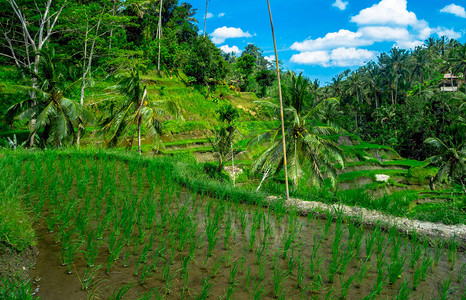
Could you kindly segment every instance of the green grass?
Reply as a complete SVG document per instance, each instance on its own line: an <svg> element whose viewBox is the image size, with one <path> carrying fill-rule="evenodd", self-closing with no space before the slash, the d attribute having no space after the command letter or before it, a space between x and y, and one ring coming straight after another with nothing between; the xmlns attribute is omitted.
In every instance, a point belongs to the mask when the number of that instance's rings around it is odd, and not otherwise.
<svg viewBox="0 0 466 300"><path fill-rule="evenodd" d="M245 121L241 122L238 122L236 125L239 131L244 135L248 135L255 132L262 132L264 131L276 129L279 125L279 121Z"/></svg>
<svg viewBox="0 0 466 300"><path fill-rule="evenodd" d="M179 133L184 132L188 132L196 130L200 130L201 131L205 130L211 126L208 122L202 121L184 121L172 120L168 120L163 123L163 128L164 132Z"/></svg>
<svg viewBox="0 0 466 300"><path fill-rule="evenodd" d="M181 140L170 142L163 143L165 147L178 146L186 146L194 144L200 144L209 143L209 140L204 138L199 138L201 139L193 139Z"/></svg>
<svg viewBox="0 0 466 300"><path fill-rule="evenodd" d="M367 142L361 142L360 144L356 144L352 146L342 146L343 149L343 147L345 148L347 147L355 149L376 149L381 150L381 149L395 152L396 151L392 148L388 146L375 144L365 143Z"/></svg>
<svg viewBox="0 0 466 300"><path fill-rule="evenodd" d="M405 159L403 160L384 161L380 164L386 166L400 166L415 167L424 166L425 164L425 162L416 160Z"/></svg>
<svg viewBox="0 0 466 300"><path fill-rule="evenodd" d="M165 154L183 154L196 153L194 152L200 153L204 153L213 151L213 148L210 146L203 146L201 147L195 147L187 149L171 150L163 150L162 152Z"/></svg>
<svg viewBox="0 0 466 300"><path fill-rule="evenodd" d="M1 181L0 186L0 242L3 242L20 251L35 244L36 242L35 232L32 227L32 222L31 217L24 205L22 200L16 192L15 189L18 183L13 181L6 183L5 181ZM0 171L0 176L3 176L2 171Z"/></svg>
<svg viewBox="0 0 466 300"><path fill-rule="evenodd" d="M382 174L390 176L392 178L396 176L406 176L408 172L407 170L382 169L378 170L362 170L349 172L341 174L337 177L340 182L353 181L357 180L359 178L371 178L374 182L376 179L375 174Z"/></svg>
<svg viewBox="0 0 466 300"><path fill-rule="evenodd" d="M441 222L445 224L451 225L458 224L466 224L466 220L465 205L464 201L458 200L456 201L452 201L436 203L427 203L422 205L418 205L413 208L408 215L409 217L425 221L434 222Z"/></svg>

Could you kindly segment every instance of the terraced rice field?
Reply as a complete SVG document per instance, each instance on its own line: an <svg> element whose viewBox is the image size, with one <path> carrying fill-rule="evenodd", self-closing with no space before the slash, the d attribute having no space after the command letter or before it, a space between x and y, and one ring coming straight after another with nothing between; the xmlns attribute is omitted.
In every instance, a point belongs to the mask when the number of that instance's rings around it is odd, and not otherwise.
<svg viewBox="0 0 466 300"><path fill-rule="evenodd" d="M111 155L61 154L49 153L36 155L21 155L7 154L0 159L1 177L13 181L35 221L39 253L30 277L37 296L45 299L77 299L90 298L119 299L273 299L422 299L459 299L465 297L466 256L454 243L430 245L420 237L407 238L394 228L384 232L380 227L368 228L347 222L337 213L334 218L320 219L311 214L304 218L293 209L286 209L281 200L268 207L247 204L249 199L227 197L215 199L195 190L189 190L175 183L170 163L159 160L120 159Z"/></svg>

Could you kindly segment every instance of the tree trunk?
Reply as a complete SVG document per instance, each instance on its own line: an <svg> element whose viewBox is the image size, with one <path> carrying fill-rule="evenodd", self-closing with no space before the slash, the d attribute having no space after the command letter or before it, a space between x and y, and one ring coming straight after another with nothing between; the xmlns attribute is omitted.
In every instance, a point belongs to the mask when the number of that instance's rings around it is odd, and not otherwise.
<svg viewBox="0 0 466 300"><path fill-rule="evenodd" d="M374 90L374 95L376 107L377 110L379 107L377 94L377 90Z"/></svg>
<svg viewBox="0 0 466 300"><path fill-rule="evenodd" d="M235 186L235 173L234 160L234 156L232 142L230 138L231 157L232 161L232 168L233 186Z"/></svg>
<svg viewBox="0 0 466 300"><path fill-rule="evenodd" d="M219 172L221 172L223 169L223 160L222 155L219 155L219 166L217 170Z"/></svg>
<svg viewBox="0 0 466 300"><path fill-rule="evenodd" d="M298 170L295 170L294 186L294 190L296 191L298 187ZM294 141L294 153L295 157L294 158L296 162L297 159L297 138L295 138ZM295 167L296 167L296 163L295 162Z"/></svg>
<svg viewBox="0 0 466 300"><path fill-rule="evenodd" d="M36 133L34 129L36 122L36 121L35 117L33 117L30 122L31 132L29 144L30 149L34 146L35 140L35 133ZM38 72L38 66L40 59L40 55L36 53L35 57L33 69L35 74L39 73ZM31 86L33 89L36 85L36 79L34 76L31 80ZM34 91L30 93L30 98L35 100L36 96L36 95ZM32 105L36 105L36 101L34 101Z"/></svg>
<svg viewBox="0 0 466 300"><path fill-rule="evenodd" d="M88 36L89 30L86 30L86 35L84 43L84 52L83 71L81 88L80 103L82 107L84 105L85 89L87 85L86 78L87 80L87 75L91 72L93 56L94 52L96 39L98 34L101 22L101 19L99 19L98 24L97 22L95 36L92 42L89 54L87 54L87 50ZM81 134L80 125L82 124L78 124L77 141L77 147L79 148L80 144L80 140ZM86 59L87 61L87 66L86 63Z"/></svg>
<svg viewBox="0 0 466 300"><path fill-rule="evenodd" d="M112 47L113 30L113 22L112 20L112 24L110 28L109 43L109 51ZM112 16L115 17L116 13L116 0L114 0L113 3L112 12Z"/></svg>
<svg viewBox="0 0 466 300"><path fill-rule="evenodd" d="M142 154L141 143L141 130L142 116L141 111L144 105L147 95L147 89L145 85L144 88L143 93L138 110L137 124L138 130L138 151L140 155Z"/></svg>
<svg viewBox="0 0 466 300"><path fill-rule="evenodd" d="M357 109L357 105L355 108L355 124L357 130L358 127L358 118ZM357 103L359 106L359 95L357 92L356 96L357 94Z"/></svg>
<svg viewBox="0 0 466 300"><path fill-rule="evenodd" d="M392 86L391 91L392 106L393 104L394 106L394 91Z"/></svg>
<svg viewBox="0 0 466 300"><path fill-rule="evenodd" d="M263 183L266 179L268 176L270 169L269 167L264 174L261 181L259 185L256 189L256 191L260 191L259 190L261 187Z"/></svg>
<svg viewBox="0 0 466 300"><path fill-rule="evenodd" d="M210 0L206 0L206 9L205 13L204 26L204 30L203 35L205 38L206 34L206 23L207 17L208 1Z"/></svg>
<svg viewBox="0 0 466 300"><path fill-rule="evenodd" d="M43 12L39 11L40 20L36 29L38 29L37 33L33 36L29 30L29 27L35 26L27 18L16 2L15 0L7 0L21 25L24 42L24 52L26 56L22 58L17 56L10 38L8 38L7 33L3 33L10 49L12 55L1 54L14 60L17 65L21 65L29 68L33 67L34 72L37 73L40 59L40 52L50 37L50 36L56 32L53 30L64 7L64 5L56 12L50 16L50 8L52 4L52 0L48 0L45 4L45 8ZM31 131L29 141L29 146L32 147L34 143L35 131ZM35 54L33 63L30 59L29 47L32 47ZM32 116L30 124L31 130L34 130L36 121L34 116ZM34 76L31 79L31 85L34 89L36 85L36 80ZM30 96L31 100L36 98L35 93L31 91ZM37 103L33 102L33 106ZM35 7L39 10L38 6Z"/></svg>
<svg viewBox="0 0 466 300"><path fill-rule="evenodd" d="M142 154L141 143L141 122L142 116L139 116L138 121L138 125L137 123L138 129L138 151L140 155Z"/></svg>
<svg viewBox="0 0 466 300"><path fill-rule="evenodd" d="M157 71L160 72L160 66L161 48L162 30L162 10L163 0L160 0L159 14L159 18L157 34L159 40L158 49L158 58Z"/></svg>

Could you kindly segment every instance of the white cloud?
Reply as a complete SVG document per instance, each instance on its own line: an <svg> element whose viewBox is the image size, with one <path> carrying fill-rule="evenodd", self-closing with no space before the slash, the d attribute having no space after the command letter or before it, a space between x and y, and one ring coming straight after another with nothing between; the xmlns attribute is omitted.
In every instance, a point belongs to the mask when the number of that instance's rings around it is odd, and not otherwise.
<svg viewBox="0 0 466 300"><path fill-rule="evenodd" d="M342 67L359 66L365 64L365 63L375 59L377 55L377 52L371 51L364 49L347 48L341 47L343 48L338 48L331 51L330 56L332 65Z"/></svg>
<svg viewBox="0 0 466 300"><path fill-rule="evenodd" d="M418 21L416 16L414 13L407 10L407 0L383 0L376 4L371 7L361 10L358 15L352 17L351 21L359 25L415 25Z"/></svg>
<svg viewBox="0 0 466 300"><path fill-rule="evenodd" d="M275 55L268 55L270 56L266 56L263 58L271 64L275 62Z"/></svg>
<svg viewBox="0 0 466 300"><path fill-rule="evenodd" d="M232 52L236 54L240 54L242 52L237 46L233 46L231 47L227 45L224 45L219 48L225 53L232 53Z"/></svg>
<svg viewBox="0 0 466 300"><path fill-rule="evenodd" d="M423 40L402 40L404 41L399 41L393 46L395 46L402 49L413 49L424 44Z"/></svg>
<svg viewBox="0 0 466 300"><path fill-rule="evenodd" d="M460 38L466 31L458 32L452 29L443 27L431 28L427 21L418 19L415 13L407 10L407 0L378 0L379 2L370 7L363 9L356 15L351 18L351 22L356 23L358 30L354 32L342 28L337 32L327 33L325 36L293 43L291 49L302 53L292 55L291 62L299 64L319 65L324 67L337 66L342 67L359 66L371 60L375 60L378 54L377 52L358 48L384 42L393 42L393 46L405 49L412 49L423 44L423 41L434 34L440 36L444 35L454 39ZM441 11L463 16L464 8L452 4L445 7ZM335 0L334 7L344 0Z"/></svg>
<svg viewBox="0 0 466 300"><path fill-rule="evenodd" d="M294 63L300 64L313 65L319 65L325 67L335 66L342 67L358 66L362 65L367 62L376 58L378 52L371 51L364 49L348 48L344 47L340 47L329 51L308 51L293 55L290 61Z"/></svg>
<svg viewBox="0 0 466 300"><path fill-rule="evenodd" d="M290 61L294 63L312 65L318 65L325 66L323 67L329 66L330 56L328 52L329 51L310 51L308 52L303 52L298 54L294 54L291 58Z"/></svg>
<svg viewBox="0 0 466 300"><path fill-rule="evenodd" d="M245 32L240 28L228 27L224 26L214 30L214 32L210 35L212 36L212 40L215 44L219 44L223 43L226 39L231 38L239 38L244 37L248 38L253 36L249 32Z"/></svg>
<svg viewBox="0 0 466 300"><path fill-rule="evenodd" d="M453 4L451 4L446 6L440 10L441 12L453 14L459 17L466 18L466 11L464 7Z"/></svg>
<svg viewBox="0 0 466 300"><path fill-rule="evenodd" d="M207 19L214 17L214 15L212 13L208 12L206 16Z"/></svg>
<svg viewBox="0 0 466 300"><path fill-rule="evenodd" d="M432 28L430 28L427 22L423 20L421 20L414 28L416 31L417 29L417 36L420 40L424 40L428 38L432 33L433 32Z"/></svg>
<svg viewBox="0 0 466 300"><path fill-rule="evenodd" d="M406 40L410 39L410 34L407 28L399 27L377 26L365 26L367 27L362 27L359 31L364 38L373 41L381 42L382 41L391 41Z"/></svg>
<svg viewBox="0 0 466 300"><path fill-rule="evenodd" d="M434 32L440 37L442 36L446 36L453 39L459 39L462 35L461 33L457 32L452 29L450 29L442 27L436 27L438 28L434 28L433 31Z"/></svg>
<svg viewBox="0 0 466 300"><path fill-rule="evenodd" d="M331 5L334 7L336 7L341 10L345 10L347 5L348 5L348 2L347 1L337 0Z"/></svg>
<svg viewBox="0 0 466 300"><path fill-rule="evenodd" d="M346 46L349 47L355 47L371 45L373 42L363 39L362 38L362 33L349 31L349 30L342 29L337 32L327 33L323 38L319 38L312 40L306 40L302 42L295 42L290 48L301 52L306 51L310 51L323 50Z"/></svg>
<svg viewBox="0 0 466 300"><path fill-rule="evenodd" d="M221 12L223 13L219 13L218 16L218 17L222 18L221 17L225 16L225 13Z"/></svg>

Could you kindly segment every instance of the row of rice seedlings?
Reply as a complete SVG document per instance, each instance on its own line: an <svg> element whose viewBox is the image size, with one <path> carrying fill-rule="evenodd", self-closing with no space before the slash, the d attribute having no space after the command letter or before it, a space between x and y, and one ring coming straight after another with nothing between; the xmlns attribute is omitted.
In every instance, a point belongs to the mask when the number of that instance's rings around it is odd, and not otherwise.
<svg viewBox="0 0 466 300"><path fill-rule="evenodd" d="M138 257L135 262L141 284L157 271L156 253L149 244L152 236L156 236L157 242L165 245L167 251L158 255L166 261L161 270L166 283L165 292L171 292L174 274L179 273L183 283L183 294L188 289L189 275L189 263L194 260L195 254L181 257L183 271L174 270L171 266L176 255L189 245L193 244L188 236L185 232L198 232L199 221L193 212L173 203L174 199L180 199L179 189L162 185L164 196L153 202L148 194L133 190L133 186L144 186L141 172L133 166L131 172L136 176L128 183L121 184L121 188L113 192L113 197L108 197L101 207L103 215L95 213L96 220L86 220L87 214L81 213L82 205L85 209L98 198L86 192L78 192L77 214L69 214L65 205L60 205L57 199L68 192L70 188L55 188L43 193L53 195L50 199L50 223L56 223L52 227L60 237L63 249L68 248L75 242L86 244L86 251L81 251L88 261L84 252L94 249L102 249L105 244L89 242L103 229L112 228L105 241L110 255L115 252L114 259L119 259L119 246L127 250L132 246L132 251L122 251L129 255ZM309 274L315 278L310 285L304 285L302 246L296 239L300 234L303 223L297 221L296 213L291 212L288 216L280 251L287 264L286 276L296 276L297 285L304 289L322 290L323 284L319 266L324 259L319 250L322 242L331 235L332 253L340 253L339 258L334 260L334 271L340 274L341 298L345 297L349 289L355 281L361 283L371 265L371 255L377 252L377 276L372 291L374 295L379 294L387 282L393 284L405 267L408 253L401 250L402 239L393 231L391 241L390 262L387 261L385 237L378 226L366 240L366 258L357 272L350 276L346 276L346 268L353 258L358 258L359 249L363 241L361 230L348 226L348 247L342 246L343 227L341 220L336 219L335 230L330 231L332 223L327 221L321 238L314 231L314 241L309 262ZM257 275L252 278L252 295L259 298L265 291L264 272L265 268L264 259L271 256L267 253L272 244L266 241L272 237L273 228L270 224L270 210L267 216L259 209L252 213L243 206L236 206L235 219L232 214L225 214L224 205L215 205L210 200L205 208L207 224L212 219L211 225L217 238L221 229L225 232L229 231L233 241L224 242L225 249L234 242L234 222L238 220L244 232L249 226L249 247L256 251ZM211 272L214 277L221 264L229 265L232 278L228 290L228 297L232 297L237 286L238 264L227 264L234 261L229 250L225 255L220 257L215 261ZM111 182L116 176L102 175L109 174L105 166L101 166L96 176L101 181L107 180ZM280 212L280 203L274 214L283 220L285 208ZM428 267L433 263L426 258L419 266L421 274L423 265ZM411 254L410 260L418 261L415 247ZM196 203L196 194L190 203L194 207L201 207ZM256 249L256 243L251 243L253 232L257 237L253 239L261 245ZM210 279L200 292L199 296L206 292ZM257 230L264 232L263 239L258 239ZM172 204L177 206L176 212L169 212ZM147 263L148 256L154 257L154 263ZM75 224L71 236L68 232L71 224ZM220 247L216 241L211 252ZM124 241L122 247L117 243L117 239ZM328 289L327 295L333 295L333 289ZM74 223L66 222L67 217L73 219ZM448 252L456 255L455 247ZM205 238L209 248L209 238L206 233ZM144 208L157 207L151 212ZM194 245L193 250L202 248L201 242L198 248ZM251 279L250 268L246 278ZM73 166L69 163L68 167L70 173ZM400 293L406 289L403 283ZM85 199L90 195L93 201ZM204 240L198 236L194 240ZM154 229L151 235L151 223ZM67 172L64 167L60 172ZM77 184L67 181L69 185ZM192 228L185 231L181 228ZM226 223L230 223L228 231ZM111 192L107 189L105 195ZM69 203L75 202L71 198ZM133 226L126 225L137 223Z"/></svg>

